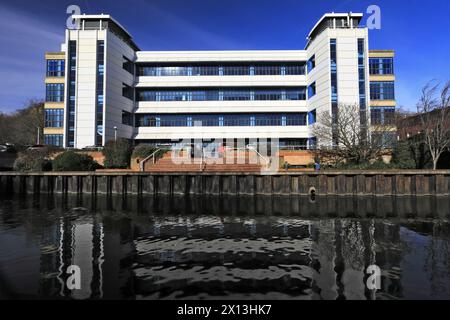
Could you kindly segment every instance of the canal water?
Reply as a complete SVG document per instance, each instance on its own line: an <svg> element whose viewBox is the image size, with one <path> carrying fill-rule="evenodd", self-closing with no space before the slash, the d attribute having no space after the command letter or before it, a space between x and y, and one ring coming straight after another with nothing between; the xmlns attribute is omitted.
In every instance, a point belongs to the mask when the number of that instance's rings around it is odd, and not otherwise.
<svg viewBox="0 0 450 320"><path fill-rule="evenodd" d="M450 198L327 198L221 197L113 197L69 196L29 196L0 197L0 298L43 299L307 299L450 299ZM367 282L372 283L366 269L373 264L380 268L380 290L368 290ZM80 268L79 289L69 290L67 283L76 284L67 269L74 265Z"/></svg>

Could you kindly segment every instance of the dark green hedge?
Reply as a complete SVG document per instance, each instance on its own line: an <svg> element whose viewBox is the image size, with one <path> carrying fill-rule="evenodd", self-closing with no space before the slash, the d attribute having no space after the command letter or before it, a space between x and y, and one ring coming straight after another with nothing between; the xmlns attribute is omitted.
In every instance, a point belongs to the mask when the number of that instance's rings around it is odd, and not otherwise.
<svg viewBox="0 0 450 320"><path fill-rule="evenodd" d="M79 154L72 151L67 151L58 155L53 161L53 171L93 171L101 167L91 156L84 154Z"/></svg>
<svg viewBox="0 0 450 320"><path fill-rule="evenodd" d="M129 167L132 150L131 143L126 139L119 139L116 141L108 141L105 146L102 152L105 157L104 164L105 168L112 169L124 169Z"/></svg>

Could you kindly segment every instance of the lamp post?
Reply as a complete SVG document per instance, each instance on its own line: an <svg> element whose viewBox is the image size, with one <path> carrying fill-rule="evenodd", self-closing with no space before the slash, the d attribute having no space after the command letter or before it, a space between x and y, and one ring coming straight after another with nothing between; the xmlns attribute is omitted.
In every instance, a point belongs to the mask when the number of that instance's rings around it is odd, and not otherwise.
<svg viewBox="0 0 450 320"><path fill-rule="evenodd" d="M117 141L117 126L114 126L114 131L115 141Z"/></svg>
<svg viewBox="0 0 450 320"><path fill-rule="evenodd" d="M40 128L41 127L37 126L37 145L40 145Z"/></svg>

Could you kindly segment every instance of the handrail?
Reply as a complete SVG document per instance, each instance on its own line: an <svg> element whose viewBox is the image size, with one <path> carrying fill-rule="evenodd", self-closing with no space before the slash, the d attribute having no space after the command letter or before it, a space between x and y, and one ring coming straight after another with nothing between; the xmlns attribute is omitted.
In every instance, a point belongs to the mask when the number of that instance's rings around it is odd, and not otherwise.
<svg viewBox="0 0 450 320"><path fill-rule="evenodd" d="M269 166L271 163L271 159L269 158L264 157L262 154L252 147L250 146L246 146L246 149L249 150L253 151L262 159L266 162L266 166Z"/></svg>
<svg viewBox="0 0 450 320"><path fill-rule="evenodd" d="M253 148L251 147L247 146L244 148L228 148L228 150L237 151L247 151L247 150L255 152L258 157L264 161L266 166L269 166L271 163L271 159L269 158L264 157L263 155Z"/></svg>
<svg viewBox="0 0 450 320"><path fill-rule="evenodd" d="M150 155L144 159L139 163L141 173L142 172L144 171L144 166L146 162L152 158L153 158L153 164L155 164L155 157L158 152L162 151L162 149L158 149L155 151Z"/></svg>

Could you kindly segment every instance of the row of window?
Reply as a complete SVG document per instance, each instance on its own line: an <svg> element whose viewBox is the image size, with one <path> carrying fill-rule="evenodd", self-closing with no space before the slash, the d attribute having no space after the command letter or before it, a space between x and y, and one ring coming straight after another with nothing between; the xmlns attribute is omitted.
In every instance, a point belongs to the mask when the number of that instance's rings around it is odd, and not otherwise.
<svg viewBox="0 0 450 320"><path fill-rule="evenodd" d="M65 60L59 59L51 59L47 61L46 76L49 77L64 77L65 73Z"/></svg>
<svg viewBox="0 0 450 320"><path fill-rule="evenodd" d="M391 107L371 107L371 123L374 125L390 125L394 124L395 120L395 108ZM64 126L64 109L45 109L45 127L52 128L59 128ZM131 126L133 125L133 116L130 112L122 111L122 123ZM316 122L316 111L314 110L308 113L308 124L312 124ZM204 118L204 116L197 116L190 120L194 121ZM166 119L162 121L168 120L169 122L175 119ZM174 120L178 121L177 119Z"/></svg>
<svg viewBox="0 0 450 320"><path fill-rule="evenodd" d="M45 145L51 145L61 147L63 146L63 135L55 134L47 134L45 135L44 136L44 141Z"/></svg>
<svg viewBox="0 0 450 320"><path fill-rule="evenodd" d="M330 64L331 86L331 110L333 127L332 132L332 136L333 144L336 145L338 144L338 134L336 126L338 119L338 93L337 70L337 39L330 39Z"/></svg>
<svg viewBox="0 0 450 320"><path fill-rule="evenodd" d="M394 125L395 123L395 107L372 107L371 110L371 124L374 125Z"/></svg>
<svg viewBox="0 0 450 320"><path fill-rule="evenodd" d="M143 66L139 67L139 76L220 76L271 75L305 75L305 67L304 63L299 65L261 66L170 66L166 67L156 66Z"/></svg>
<svg viewBox="0 0 450 320"><path fill-rule="evenodd" d="M75 133L75 115L76 79L76 62L77 58L76 54L77 50L77 42L73 40L69 41L68 54L69 58L68 63L69 71L68 94L68 112L66 116L67 118L67 129L68 127L67 136L67 147L74 147Z"/></svg>
<svg viewBox="0 0 450 320"><path fill-rule="evenodd" d="M371 100L394 100L395 98L395 87L394 82L371 82L370 85L370 96Z"/></svg>
<svg viewBox="0 0 450 320"><path fill-rule="evenodd" d="M64 126L64 110L62 109L45 109L45 127L50 128L59 128Z"/></svg>
<svg viewBox="0 0 450 320"><path fill-rule="evenodd" d="M46 84L46 101L49 102L64 102L64 84Z"/></svg>
<svg viewBox="0 0 450 320"><path fill-rule="evenodd" d="M241 90L238 89L234 90L194 90L160 91L150 90L140 91L138 95L139 101L238 101L269 100L306 100L306 88L302 87L295 89L281 89L275 90L271 89Z"/></svg>
<svg viewBox="0 0 450 320"><path fill-rule="evenodd" d="M359 85L359 105L361 114L360 121L361 125L364 127L366 126L366 98L366 80L365 73L366 75L365 58L365 40L361 38L358 41L358 63Z"/></svg>
<svg viewBox="0 0 450 320"><path fill-rule="evenodd" d="M96 94L96 145L100 147L103 143L103 120L104 98L104 65L105 53L104 55L105 44L103 40L97 40L97 71Z"/></svg>
<svg viewBox="0 0 450 320"><path fill-rule="evenodd" d="M261 114L196 114L174 115L142 114L136 115L136 127L187 127L202 126L211 127L234 126L307 126L307 114L305 113L288 114L270 113L263 113Z"/></svg>
<svg viewBox="0 0 450 320"><path fill-rule="evenodd" d="M393 58L370 58L369 61L369 71L371 75L393 75L394 73L394 65Z"/></svg>
<svg viewBox="0 0 450 320"><path fill-rule="evenodd" d="M251 139L247 138L242 140L234 139L218 139L202 140L200 146L199 145L197 140L193 139L174 140L164 139L156 139L138 140L140 144L145 144L160 148L165 148L175 146L179 148L188 146L194 148L197 146L213 149L214 147L218 148L221 146L226 146L232 148L241 148L248 145L254 146L259 151L263 148L270 155L272 151L272 147L291 150L299 150L314 149L318 140L314 137L311 138L289 138L277 139L265 138Z"/></svg>

